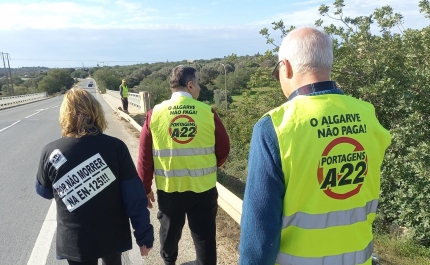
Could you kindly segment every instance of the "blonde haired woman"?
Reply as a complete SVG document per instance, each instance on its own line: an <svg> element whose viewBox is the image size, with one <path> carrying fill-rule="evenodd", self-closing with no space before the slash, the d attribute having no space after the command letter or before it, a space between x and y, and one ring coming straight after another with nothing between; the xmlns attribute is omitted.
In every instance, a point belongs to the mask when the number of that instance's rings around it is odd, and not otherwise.
<svg viewBox="0 0 430 265"><path fill-rule="evenodd" d="M104 134L107 124L101 105L87 90L73 88L65 94L60 111L60 123L62 130L62 138L48 144L43 148L36 180L36 190L39 195L47 199L55 198L57 209L57 258L67 260L69 264L96 265L100 257L105 265L121 265L121 253L132 248L129 218L134 229L134 235L142 255L147 255L154 242L153 228L150 223L146 197L143 185L139 178L127 147L121 140Z"/></svg>

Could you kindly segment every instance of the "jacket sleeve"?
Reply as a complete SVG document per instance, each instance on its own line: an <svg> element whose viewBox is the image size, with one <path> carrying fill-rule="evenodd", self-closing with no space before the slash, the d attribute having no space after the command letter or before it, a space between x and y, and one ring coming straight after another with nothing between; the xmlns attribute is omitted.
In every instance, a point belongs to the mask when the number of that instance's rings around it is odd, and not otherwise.
<svg viewBox="0 0 430 265"><path fill-rule="evenodd" d="M137 169L138 174L140 178L144 185L146 194L149 194L151 191L154 169L154 162L152 152L152 134L150 128L150 123L152 115L152 110L148 110L145 121L142 127L140 136L139 149Z"/></svg>
<svg viewBox="0 0 430 265"><path fill-rule="evenodd" d="M214 113L215 133L215 153L217 160L217 165L218 167L222 166L228 157L230 150L230 143L228 134L221 120L215 111L212 109L213 115Z"/></svg>
<svg viewBox="0 0 430 265"><path fill-rule="evenodd" d="M48 156L46 150L46 146L45 146L42 151L41 158L40 156L38 171L37 170L35 185L36 193L42 197L46 199L53 199L54 197L54 192L52 186L52 182L50 178L49 177L49 165Z"/></svg>
<svg viewBox="0 0 430 265"><path fill-rule="evenodd" d="M239 264L243 265L256 264L275 264L277 255L280 249L280 241L282 222L283 202L285 193L284 178L282 168L278 142L274 127L270 117L263 117L254 127L249 155L248 166L248 173L243 204L241 223L241 230L239 250L240 255Z"/></svg>
<svg viewBox="0 0 430 265"><path fill-rule="evenodd" d="M150 214L147 208L148 203L146 195L144 191L144 187L137 174L136 169L127 146L121 141L121 151L119 151L120 157L119 163L120 167L119 174L122 200L124 204L126 212L134 229L134 234L137 244L140 246L152 247L154 239L154 234L153 227L150 223Z"/></svg>
<svg viewBox="0 0 430 265"><path fill-rule="evenodd" d="M128 179L121 182L121 188L122 198L125 206L126 212L130 219L132 226L134 230L134 235L136 242L140 247L144 245L149 248L152 248L154 239L154 232L153 227L150 223L150 213L147 207L148 203L146 194L145 194L143 185L139 178L135 177L135 178Z"/></svg>
<svg viewBox="0 0 430 265"><path fill-rule="evenodd" d="M119 92L121 99L123 96L123 89L121 85L119 87Z"/></svg>

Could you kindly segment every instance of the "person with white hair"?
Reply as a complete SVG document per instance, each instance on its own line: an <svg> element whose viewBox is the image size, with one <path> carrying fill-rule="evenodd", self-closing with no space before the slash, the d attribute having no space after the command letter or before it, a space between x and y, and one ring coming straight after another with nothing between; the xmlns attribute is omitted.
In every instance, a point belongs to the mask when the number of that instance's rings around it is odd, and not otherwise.
<svg viewBox="0 0 430 265"><path fill-rule="evenodd" d="M278 53L279 60L272 74L280 83L287 102L265 114L254 126L249 154L248 171L241 222L240 253L239 264L338 265L371 264L373 245L372 224L375 216L380 190L380 169L386 148L390 145L391 135L379 122L371 104L344 94L330 78L333 61L332 39L324 31L311 27L303 27L291 31L283 40Z"/></svg>

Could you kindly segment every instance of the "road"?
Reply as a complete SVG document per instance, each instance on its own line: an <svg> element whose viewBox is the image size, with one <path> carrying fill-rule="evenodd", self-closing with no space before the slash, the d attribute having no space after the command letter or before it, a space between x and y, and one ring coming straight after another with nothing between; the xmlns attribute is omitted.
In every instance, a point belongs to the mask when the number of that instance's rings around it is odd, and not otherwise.
<svg viewBox="0 0 430 265"><path fill-rule="evenodd" d="M58 120L59 107L61 103L62 96L53 98L24 105L6 109L0 111L0 142L1 146L0 159L0 217L1 221L0 230L0 264L26 264L29 258L51 202L40 198L35 192L34 187L35 177L41 151L44 145L62 136Z"/></svg>

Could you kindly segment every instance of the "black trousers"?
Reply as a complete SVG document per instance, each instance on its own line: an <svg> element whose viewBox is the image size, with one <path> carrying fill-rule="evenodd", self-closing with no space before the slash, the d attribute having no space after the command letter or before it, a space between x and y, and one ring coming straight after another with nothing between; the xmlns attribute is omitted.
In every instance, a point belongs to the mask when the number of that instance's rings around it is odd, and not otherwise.
<svg viewBox="0 0 430 265"><path fill-rule="evenodd" d="M189 226L194 243L196 252L198 265L216 265L217 261L216 248L216 216L218 208L217 201L218 195L216 187L202 193L186 192L180 192L168 193L157 190L159 210L157 217L160 222L160 230L159 234L161 246L160 253L166 265L174 265L177 259L178 253L178 243L181 237L183 227L185 223L185 217L187 216Z"/></svg>
<svg viewBox="0 0 430 265"><path fill-rule="evenodd" d="M121 253L117 254L117 253L109 255L102 257L102 264L105 265L122 265L121 257ZM67 260L69 265L97 265L98 263L98 259L93 260L84 262L79 262L68 260Z"/></svg>
<svg viewBox="0 0 430 265"><path fill-rule="evenodd" d="M122 98L121 102L122 100L123 109L124 111L128 111L128 98Z"/></svg>

